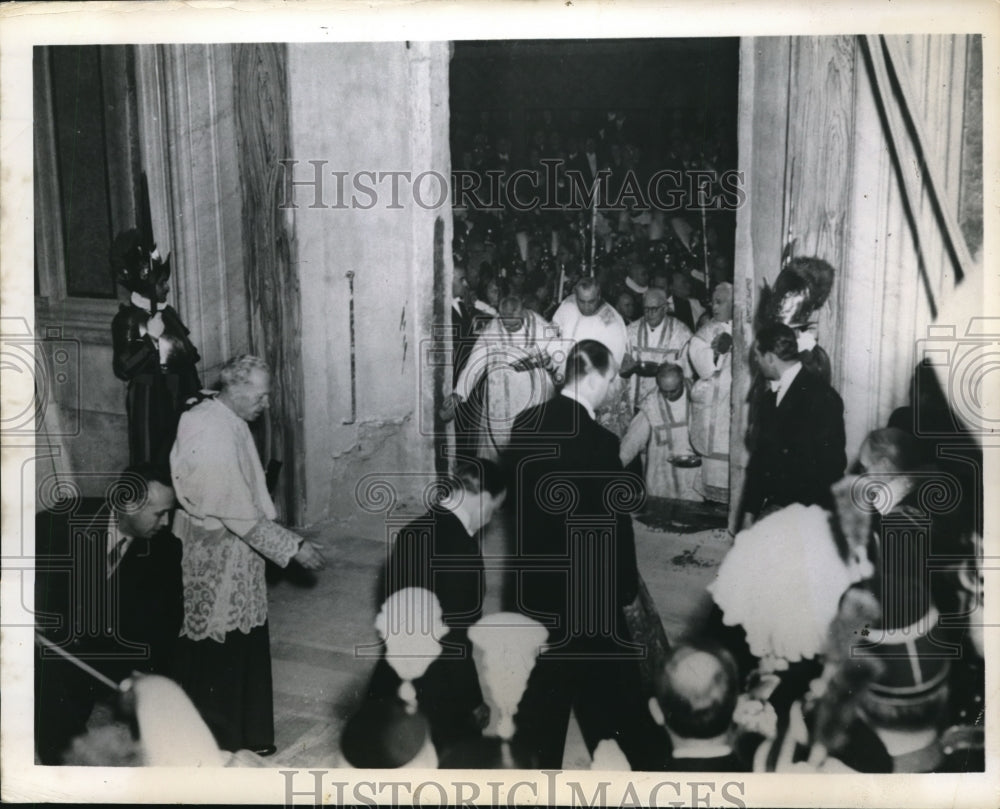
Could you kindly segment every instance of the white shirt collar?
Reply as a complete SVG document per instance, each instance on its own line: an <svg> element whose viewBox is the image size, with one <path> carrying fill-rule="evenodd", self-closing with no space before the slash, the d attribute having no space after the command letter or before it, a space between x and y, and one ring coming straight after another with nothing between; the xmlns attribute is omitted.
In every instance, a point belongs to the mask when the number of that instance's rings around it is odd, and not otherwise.
<svg viewBox="0 0 1000 809"><path fill-rule="evenodd" d="M467 533L471 538L476 533L472 526L472 518L467 506L464 498L456 500L447 499L441 502L441 507L449 511L457 517L462 524Z"/></svg>
<svg viewBox="0 0 1000 809"><path fill-rule="evenodd" d="M776 392L776 404L780 404L795 378L798 374L802 367L801 362L797 361L786 369L778 380L771 380L770 385L772 391Z"/></svg>
<svg viewBox="0 0 1000 809"><path fill-rule="evenodd" d="M640 294L644 293L648 290L648 286L640 286L629 277L626 277L625 282L626 286L631 290Z"/></svg>
<svg viewBox="0 0 1000 809"><path fill-rule="evenodd" d="M576 390L566 387L561 392L562 395L580 404L585 408L591 419L596 420L595 412L592 406L582 398L579 395Z"/></svg>
<svg viewBox="0 0 1000 809"><path fill-rule="evenodd" d="M130 298L130 302L137 307L147 312L147 313L152 311L152 304L150 299L137 292L132 292Z"/></svg>
<svg viewBox="0 0 1000 809"><path fill-rule="evenodd" d="M716 739L680 739L672 735L674 746L672 754L673 758L716 758L730 755L732 751L730 746Z"/></svg>

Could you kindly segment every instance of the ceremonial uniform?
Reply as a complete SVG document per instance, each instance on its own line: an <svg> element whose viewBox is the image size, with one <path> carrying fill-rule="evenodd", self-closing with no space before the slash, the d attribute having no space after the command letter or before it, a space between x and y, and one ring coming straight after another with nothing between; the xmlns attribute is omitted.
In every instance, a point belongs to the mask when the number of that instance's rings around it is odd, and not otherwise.
<svg viewBox="0 0 1000 809"><path fill-rule="evenodd" d="M112 323L113 369L116 376L128 383L126 397L130 464L146 461L165 463L175 437L178 420L185 400L199 390L201 385L196 366L201 358L188 337L189 332L173 308L168 306L158 310L164 325L164 333L155 342L146 329L150 316L151 301L134 293L130 304L122 304Z"/></svg>

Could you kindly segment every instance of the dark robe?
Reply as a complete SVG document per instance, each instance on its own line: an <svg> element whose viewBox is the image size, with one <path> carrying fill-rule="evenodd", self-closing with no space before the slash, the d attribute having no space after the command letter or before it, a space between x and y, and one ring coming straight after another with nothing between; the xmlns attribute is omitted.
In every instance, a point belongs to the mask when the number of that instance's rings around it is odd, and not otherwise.
<svg viewBox="0 0 1000 809"><path fill-rule="evenodd" d="M378 587L378 609L388 596L404 588L417 587L429 590L437 596L449 631L441 640L442 653L414 683L419 707L430 723L432 740L439 751L480 734L483 700L467 630L481 618L485 583L482 556L478 537L470 536L457 516L445 509L434 508L399 531ZM368 691L368 698L383 698L397 693L401 680L383 656L376 665Z"/></svg>
<svg viewBox="0 0 1000 809"><path fill-rule="evenodd" d="M131 303L122 304L112 323L113 369L116 377L127 382L126 409L128 417L130 465L142 462L166 463L176 435L177 425L185 399L199 391L201 384L196 366L201 357L187 336L189 332L173 308L168 306L161 309L165 332L159 339L171 342L171 351L166 365L161 365L158 347L151 337L140 334L140 326L145 326L150 317L148 312Z"/></svg>
<svg viewBox="0 0 1000 809"><path fill-rule="evenodd" d="M110 512L100 501L85 501L71 513L42 512L36 515L36 565L35 602L37 629L44 637L118 683L135 671L168 675L183 615L180 541L166 531L150 539L133 539L113 571L108 577L107 531ZM112 690L50 650L35 650L36 746L43 763L59 763L59 755L74 736L80 734L95 703L113 696Z"/></svg>

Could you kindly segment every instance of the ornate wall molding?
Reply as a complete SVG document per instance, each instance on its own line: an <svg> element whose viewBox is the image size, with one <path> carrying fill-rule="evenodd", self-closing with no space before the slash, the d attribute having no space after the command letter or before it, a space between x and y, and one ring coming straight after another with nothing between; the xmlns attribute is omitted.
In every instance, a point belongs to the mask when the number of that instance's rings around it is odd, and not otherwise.
<svg viewBox="0 0 1000 809"><path fill-rule="evenodd" d="M245 265L251 349L268 361L273 377L270 416L269 455L284 463L279 507L292 522L299 522L304 514L307 484L304 471L305 440L304 436L300 291L294 236L279 205L283 198L283 170L279 160L291 157L286 59L285 45L274 43L232 45L233 83L239 178L245 235Z"/></svg>

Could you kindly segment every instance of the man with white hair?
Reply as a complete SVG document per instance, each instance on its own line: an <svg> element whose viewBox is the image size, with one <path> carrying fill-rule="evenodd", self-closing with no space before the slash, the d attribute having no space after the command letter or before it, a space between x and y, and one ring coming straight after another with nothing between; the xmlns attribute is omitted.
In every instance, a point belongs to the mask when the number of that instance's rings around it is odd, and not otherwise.
<svg viewBox="0 0 1000 809"><path fill-rule="evenodd" d="M229 360L221 370L221 392L200 402L182 415L170 458L173 482L180 506L174 521L174 531L183 544L184 617L176 654L176 675L215 735L222 750L250 749L265 756L274 752L273 709L265 573L265 558L284 568L292 559L309 570L321 569L325 561L316 546L275 522L276 510L267 489L264 472L247 423L257 419L268 405L270 374L267 365L259 358L245 354Z"/></svg>
<svg viewBox="0 0 1000 809"><path fill-rule="evenodd" d="M667 294L663 289L651 287L643 294L643 318L629 325L626 356L621 375L632 377L628 388L629 418L636 412L642 400L656 389L655 374L659 366L666 362L681 364L683 353L692 335L690 330L678 319L668 313Z"/></svg>

